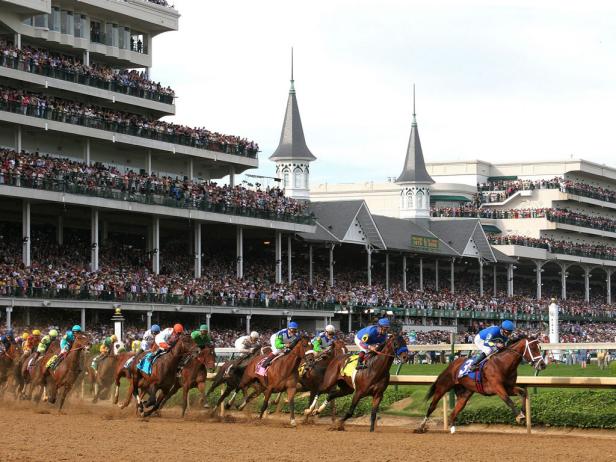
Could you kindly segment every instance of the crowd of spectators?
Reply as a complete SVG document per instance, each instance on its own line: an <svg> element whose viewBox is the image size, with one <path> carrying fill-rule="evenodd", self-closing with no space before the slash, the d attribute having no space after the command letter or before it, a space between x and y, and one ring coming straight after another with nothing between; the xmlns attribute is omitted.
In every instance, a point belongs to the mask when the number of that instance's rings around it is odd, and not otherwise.
<svg viewBox="0 0 616 462"><path fill-rule="evenodd" d="M74 56L51 52L42 48L35 48L30 46L14 47L12 43L0 40L0 65L11 68L87 85L124 93L166 103L172 104L176 93L170 88L148 79L145 73L135 70L117 70L105 65L99 64L86 65Z"/></svg>
<svg viewBox="0 0 616 462"><path fill-rule="evenodd" d="M301 217L309 217L309 211L303 203L285 196L284 191L279 188L251 189L241 186L218 185L217 182L193 180L186 178L159 176L142 171L138 172L130 170L122 172L116 167L99 163L88 164L84 162L36 153L17 152L11 149L0 149L0 184L82 193L90 195L96 191L107 198L112 192L119 193L122 200L157 202L175 206L202 209L209 209L225 213L248 211L267 212L271 218L290 219ZM172 200L165 202L148 200L154 197L164 198Z"/></svg>
<svg viewBox="0 0 616 462"><path fill-rule="evenodd" d="M95 105L12 88L0 85L0 110L66 123L79 125L178 144L230 154L252 157L256 157L259 148L257 143L237 136L223 134L210 131L201 126L195 128L154 119L150 119L141 115L118 111Z"/></svg>
<svg viewBox="0 0 616 462"><path fill-rule="evenodd" d="M578 243L553 239L545 237L539 238L517 235L506 235L488 234L488 240L493 245L515 245L545 249L551 253L555 253L593 258L612 260L616 260L616 248L604 245L585 243Z"/></svg>

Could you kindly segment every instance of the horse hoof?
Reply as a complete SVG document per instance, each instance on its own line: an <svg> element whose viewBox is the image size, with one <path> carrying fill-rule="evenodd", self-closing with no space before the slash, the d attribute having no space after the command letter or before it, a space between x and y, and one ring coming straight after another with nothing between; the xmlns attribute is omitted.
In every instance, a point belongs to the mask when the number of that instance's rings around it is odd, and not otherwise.
<svg viewBox="0 0 616 462"><path fill-rule="evenodd" d="M526 419L526 417L524 416L517 416L516 419L516 423L520 425L523 425L525 423Z"/></svg>
<svg viewBox="0 0 616 462"><path fill-rule="evenodd" d="M456 428L455 426L451 426L450 428L450 432L451 434L455 434L456 432Z"/></svg>
<svg viewBox="0 0 616 462"><path fill-rule="evenodd" d="M296 421L295 419L291 419L290 421L290 425L291 427L295 427L297 426Z"/></svg>
<svg viewBox="0 0 616 462"><path fill-rule="evenodd" d="M413 432L417 434L423 434L427 432L427 430L425 428L421 427L416 429Z"/></svg>

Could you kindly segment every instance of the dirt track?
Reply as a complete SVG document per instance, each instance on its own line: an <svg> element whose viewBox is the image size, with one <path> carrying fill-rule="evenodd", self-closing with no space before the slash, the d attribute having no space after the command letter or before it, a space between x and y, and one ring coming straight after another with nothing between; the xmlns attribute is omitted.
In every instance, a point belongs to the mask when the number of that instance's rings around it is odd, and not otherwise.
<svg viewBox="0 0 616 462"><path fill-rule="evenodd" d="M616 461L616 441L611 438L541 435L472 433L463 429L455 435L435 431L424 435L413 434L409 428L382 426L372 435L365 426L348 426L346 432L331 432L323 425L299 425L297 429L289 428L274 419L264 423L248 422L216 422L195 411L185 420L179 420L175 410L166 410L163 418L153 418L145 421L105 404L95 406L70 403L65 415L58 415L44 404L34 411L27 402L17 404L2 402L0 407L4 428L0 435L0 460L32 461L77 460L85 461L170 460L190 461L195 460L234 461L329 460L358 462L364 460L397 461L507 460L518 461Z"/></svg>

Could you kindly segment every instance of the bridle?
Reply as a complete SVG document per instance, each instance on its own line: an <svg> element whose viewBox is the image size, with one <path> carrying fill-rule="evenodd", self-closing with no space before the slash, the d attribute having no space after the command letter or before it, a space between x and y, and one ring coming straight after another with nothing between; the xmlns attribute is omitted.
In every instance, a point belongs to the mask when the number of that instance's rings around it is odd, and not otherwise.
<svg viewBox="0 0 616 462"><path fill-rule="evenodd" d="M512 351L517 354L523 359L526 359L527 352L530 359L531 360L527 360L536 370L541 362L545 362L543 357L540 352L538 355L533 355L533 354L529 346L534 343L539 343L539 340L537 339L532 340L524 339L525 343L525 348L523 353L521 353L509 347L508 346L507 350Z"/></svg>

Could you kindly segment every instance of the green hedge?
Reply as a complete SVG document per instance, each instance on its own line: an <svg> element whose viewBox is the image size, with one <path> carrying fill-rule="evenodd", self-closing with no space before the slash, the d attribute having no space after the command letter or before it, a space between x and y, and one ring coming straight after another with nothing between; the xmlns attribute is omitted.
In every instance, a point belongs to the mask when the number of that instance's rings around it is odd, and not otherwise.
<svg viewBox="0 0 616 462"><path fill-rule="evenodd" d="M616 428L616 391L612 390L602 391L580 390L571 392L555 391L548 391L531 396L532 422L539 425L588 428ZM503 402L496 404L489 403L484 406L465 409L458 418L457 423L514 424L514 419L512 414Z"/></svg>

